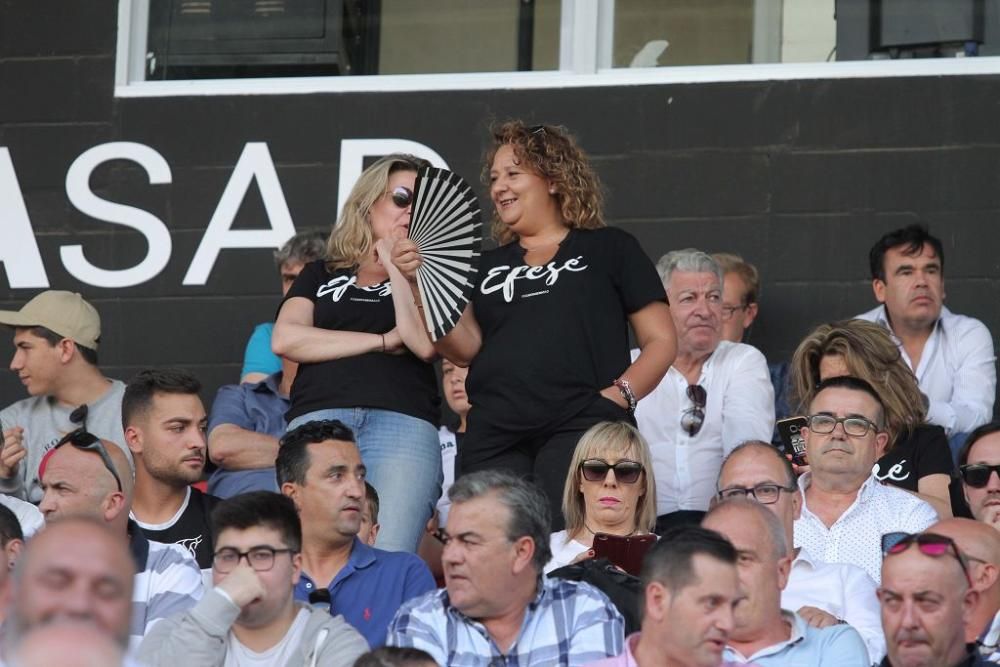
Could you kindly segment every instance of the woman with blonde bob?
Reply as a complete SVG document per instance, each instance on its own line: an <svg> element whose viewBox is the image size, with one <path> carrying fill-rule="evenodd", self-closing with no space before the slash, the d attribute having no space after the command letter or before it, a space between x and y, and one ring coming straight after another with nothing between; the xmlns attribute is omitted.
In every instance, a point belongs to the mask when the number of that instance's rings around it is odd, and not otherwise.
<svg viewBox="0 0 1000 667"><path fill-rule="evenodd" d="M467 385L471 408L465 440L457 463L460 474L494 467L533 477L549 498L555 527L561 527L560 497L574 447L582 434L596 423L608 420L633 420L634 404L658 385L676 354L675 334L663 286L653 264L632 235L604 224L600 181L585 153L565 128L512 121L496 126L483 168L495 212L494 235L501 246L483 253L471 300L454 329L434 344L439 353L459 366L470 366ZM393 260L407 277L413 277L422 260L414 244L400 241L393 249ZM633 328L641 353L633 363L629 355L628 328Z"/></svg>
<svg viewBox="0 0 1000 667"><path fill-rule="evenodd" d="M791 371L793 405L797 404L802 415L818 382L831 377L849 375L863 379L879 392L884 408L888 445L884 454L878 461L874 473L879 481L913 492L931 504L942 518L952 515L949 487L953 465L944 429L926 422L926 400L920 391L916 377L902 358L898 346L883 327L871 322L856 319L820 325L801 342L793 357Z"/></svg>
<svg viewBox="0 0 1000 667"><path fill-rule="evenodd" d="M545 568L547 572L592 555L591 551L595 533L603 533L624 536L652 533L656 520L655 480L652 471L652 460L647 442L635 427L623 422L602 422L590 428L581 438L574 451L569 474L566 479L562 503L562 509L566 524L565 530L553 533L550 542L553 557Z"/></svg>
<svg viewBox="0 0 1000 667"><path fill-rule="evenodd" d="M353 431L369 480L381 496L383 522L376 545L383 549L414 551L439 494L442 471L437 427L440 401L432 361L436 355L427 335L415 320L416 310L407 281L389 259L392 243L408 233L416 172L429 164L424 160L401 153L381 158L363 172L345 202L340 217L329 238L326 258L306 265L289 290L279 310L272 341L274 352L300 364L290 394L289 430L312 420L338 419Z"/></svg>

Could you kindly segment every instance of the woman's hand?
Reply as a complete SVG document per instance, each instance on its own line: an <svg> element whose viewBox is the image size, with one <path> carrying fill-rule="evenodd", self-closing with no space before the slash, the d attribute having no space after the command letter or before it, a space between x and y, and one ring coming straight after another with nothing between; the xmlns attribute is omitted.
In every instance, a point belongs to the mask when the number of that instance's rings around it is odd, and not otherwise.
<svg viewBox="0 0 1000 667"><path fill-rule="evenodd" d="M420 254L419 249L413 241L408 238L399 238L391 246L391 252L389 256L393 265L399 270L408 281L413 282L416 278L416 272L422 264L422 258Z"/></svg>
<svg viewBox="0 0 1000 667"><path fill-rule="evenodd" d="M375 242L374 247L377 263L382 266L388 269L392 256L392 251L394 240L389 238L382 238Z"/></svg>
<svg viewBox="0 0 1000 667"><path fill-rule="evenodd" d="M587 550L582 552L575 557L569 564L576 564L586 560L594 558L595 552L593 548Z"/></svg>
<svg viewBox="0 0 1000 667"><path fill-rule="evenodd" d="M384 344L384 348L383 352L387 354L400 355L405 354L407 349L397 328L394 328L383 335Z"/></svg>

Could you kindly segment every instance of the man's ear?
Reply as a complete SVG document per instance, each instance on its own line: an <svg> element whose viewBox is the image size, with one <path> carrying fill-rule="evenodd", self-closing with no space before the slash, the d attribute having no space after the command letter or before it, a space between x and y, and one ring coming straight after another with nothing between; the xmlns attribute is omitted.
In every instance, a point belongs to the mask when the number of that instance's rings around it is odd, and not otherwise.
<svg viewBox="0 0 1000 667"><path fill-rule="evenodd" d="M110 522L119 516L123 511L127 511L127 503L125 494L116 490L107 495L103 502L103 516L106 522Z"/></svg>
<svg viewBox="0 0 1000 667"><path fill-rule="evenodd" d="M17 561L24 546L24 541L15 538L8 541L8 542L4 549L4 554L6 558L7 565L9 569L13 569ZM2 563L0 563L0 567L3 567Z"/></svg>
<svg viewBox="0 0 1000 667"><path fill-rule="evenodd" d="M532 562L536 547L533 538L525 535L517 539L514 543L515 557L512 566L513 573L517 574L532 566Z"/></svg>
<svg viewBox="0 0 1000 667"><path fill-rule="evenodd" d="M662 621L665 615L665 610L669 608L671 597L670 593L662 583L654 580L649 583L646 588L644 594L644 616L658 622Z"/></svg>
<svg viewBox="0 0 1000 667"><path fill-rule="evenodd" d="M744 312L743 328L746 329L750 327L758 315L759 310L758 303L754 302L749 304L748 303Z"/></svg>
<svg viewBox="0 0 1000 667"><path fill-rule="evenodd" d="M977 591L987 591L995 584L1000 574L1000 569L995 563L982 563L979 568L979 575L974 582Z"/></svg>
<svg viewBox="0 0 1000 667"><path fill-rule="evenodd" d="M966 593L963 600L963 622L967 625L970 618L979 601L979 592L970 588Z"/></svg>
<svg viewBox="0 0 1000 667"><path fill-rule="evenodd" d="M297 493L298 489L298 484L291 482L286 482L281 485L280 490L282 494L291 499L295 503L296 510L301 510Z"/></svg>
<svg viewBox="0 0 1000 667"><path fill-rule="evenodd" d="M380 523L373 523L370 530L370 540L374 543L377 538L378 534L380 530Z"/></svg>
<svg viewBox="0 0 1000 667"><path fill-rule="evenodd" d="M69 362L77 354L76 343L72 340L68 338L64 338L55 345L58 349L60 360L64 364Z"/></svg>
<svg viewBox="0 0 1000 667"><path fill-rule="evenodd" d="M886 283L882 280L877 278L872 281L873 294L878 302L884 304L885 302L885 295Z"/></svg>
<svg viewBox="0 0 1000 667"><path fill-rule="evenodd" d="M783 590L787 584L792 564L792 558L789 554L777 560L778 582L779 589Z"/></svg>
<svg viewBox="0 0 1000 667"><path fill-rule="evenodd" d="M134 426L131 425L125 428L124 433L125 441L129 449L133 454L133 455L142 453L142 445L141 430Z"/></svg>
<svg viewBox="0 0 1000 667"><path fill-rule="evenodd" d="M876 434L875 446L876 454L876 459L880 459L885 453L888 443L889 434L883 431Z"/></svg>
<svg viewBox="0 0 1000 667"><path fill-rule="evenodd" d="M801 511L803 502L801 490L797 488L792 494L793 519L798 520L801 516Z"/></svg>

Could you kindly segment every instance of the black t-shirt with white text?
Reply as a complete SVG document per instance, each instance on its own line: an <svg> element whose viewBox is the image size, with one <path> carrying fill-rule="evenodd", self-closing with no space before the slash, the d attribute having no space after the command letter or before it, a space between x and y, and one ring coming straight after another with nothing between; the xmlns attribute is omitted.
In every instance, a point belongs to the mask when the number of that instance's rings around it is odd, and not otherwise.
<svg viewBox="0 0 1000 667"><path fill-rule="evenodd" d="M214 551L211 537L210 518L211 512L221 499L204 493L193 487L189 487L189 495L178 516L166 524L150 527L134 516L132 517L140 527L146 539L168 544L175 543L187 549L195 559L201 569L211 569Z"/></svg>
<svg viewBox="0 0 1000 667"><path fill-rule="evenodd" d="M401 355L374 352L321 362L300 364L290 393L291 407L286 416L287 421L317 410L362 407L389 410L422 419L437 426L439 419L440 399L433 367L407 350ZM356 284L356 275L347 269L328 272L324 261L320 260L306 265L284 298L305 297L314 303L313 326L324 329L382 334L389 333L396 325L390 282L361 287Z"/></svg>
<svg viewBox="0 0 1000 667"><path fill-rule="evenodd" d="M878 460L874 474L878 480L913 492L918 491L918 483L921 478L934 474L952 475L954 467L946 432L940 426L929 424L920 424L898 441Z"/></svg>
<svg viewBox="0 0 1000 667"><path fill-rule="evenodd" d="M516 241L484 253L472 298L474 315L482 331L482 346L471 365L467 383L470 402L478 420L510 432L524 432L558 425L584 409L630 365L627 317L653 302L666 302L665 291L654 266L634 237L620 229L608 227L591 230L571 229L551 261L538 268L524 263L524 251Z"/></svg>

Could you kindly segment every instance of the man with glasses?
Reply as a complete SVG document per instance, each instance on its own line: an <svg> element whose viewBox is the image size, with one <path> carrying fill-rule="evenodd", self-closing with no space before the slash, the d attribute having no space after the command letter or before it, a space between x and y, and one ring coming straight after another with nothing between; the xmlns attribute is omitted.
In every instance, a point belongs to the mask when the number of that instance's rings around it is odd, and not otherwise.
<svg viewBox="0 0 1000 667"><path fill-rule="evenodd" d="M351 430L338 420L325 420L306 423L290 431L282 438L276 463L277 479L281 491L293 501L302 525L302 570L294 591L296 599L324 606L334 615L341 614L375 649L385 643L387 626L403 602L435 588L435 582L426 565L416 555L406 552L391 552L371 547L358 539L365 502L365 468Z"/></svg>
<svg viewBox="0 0 1000 667"><path fill-rule="evenodd" d="M970 579L965 558L954 542L946 536L929 532L913 534L903 532L885 534L882 539L884 558L882 566L882 582L879 592L883 625L888 647L888 654L881 664L888 667L932 666L937 667L971 667L988 664L977 652L976 645L965 643L965 624L978 594L970 588Z"/></svg>
<svg viewBox="0 0 1000 667"><path fill-rule="evenodd" d="M368 649L367 643L344 619L295 600L294 588L300 576L302 561L302 530L293 501L283 496L265 490L239 495L221 502L211 514L212 536L215 547L212 571L214 586L193 609L159 623L144 639L139 652L139 660L151 667L189 664L207 667L249 667L253 665L316 665L324 667L348 667Z"/></svg>
<svg viewBox="0 0 1000 667"><path fill-rule="evenodd" d="M787 583L781 594L781 608L794 611L810 625L821 628L846 622L856 629L866 644L871 663L876 663L886 654L874 581L859 567L843 563L827 563L818 559L802 547L794 547L791 552L793 557ZM724 460L718 483L720 501L742 498L752 498L775 515L782 524L787 545L794 545L794 522L801 515L802 499L790 461L774 446L760 441L750 441L739 446Z"/></svg>
<svg viewBox="0 0 1000 667"><path fill-rule="evenodd" d="M656 265L667 292L678 341L678 351L675 361L659 385L639 403L636 413L637 425L650 444L656 485L658 533L673 523L699 520L715 492L715 482L724 456L746 439L770 440L774 426L773 390L764 356L753 346L721 340L722 314L722 269L709 255L692 248L665 254Z"/></svg>
<svg viewBox="0 0 1000 667"><path fill-rule="evenodd" d="M541 490L507 472L488 470L462 475L448 490L452 503L445 531L443 559L446 588L422 595L402 605L389 628L387 644L423 649L442 665L457 667L485 665L581 665L618 654L622 650L624 627L621 615L603 593L586 583L542 576L542 569L551 557L549 545L550 526L548 502Z"/></svg>
<svg viewBox="0 0 1000 667"><path fill-rule="evenodd" d="M125 386L123 382L105 377L97 365L97 352L101 335L101 322L97 310L78 293L50 290L39 294L17 311L0 311L0 324L13 327L15 352L10 364L30 396L0 411L0 427L3 431L3 444L0 453L0 492L38 504L42 497L38 469L43 456L67 433L81 427L115 444L127 453L121 425L121 402Z"/></svg>
<svg viewBox="0 0 1000 667"><path fill-rule="evenodd" d="M818 384L808 407L807 426L802 428L810 470L798 479L804 500L800 518L795 522L795 544L806 548L815 557L828 562L850 563L862 567L878 584L881 576L880 535L895 531L921 531L936 521L938 515L928 503L905 491L879 483L871 473L875 463L884 452L889 437L884 430L884 410L877 393L866 381L850 376L832 377Z"/></svg>
<svg viewBox="0 0 1000 667"><path fill-rule="evenodd" d="M786 541L784 528L778 518L759 503L743 498L732 498L716 505L705 517L702 526L717 532L730 541L738 554L737 567L741 596L734 610L734 626L726 643L725 659L741 664L753 664L759 667L784 667L788 665L809 665L813 667L859 667L869 664L869 652L857 631L844 623L815 628L793 612L783 610L781 604L782 590L786 584L792 556L790 546Z"/></svg>
<svg viewBox="0 0 1000 667"><path fill-rule="evenodd" d="M135 574L132 592L132 608L130 634L132 645L136 646L146 632L159 620L191 608L203 596L202 574L191 554L181 546L148 540L135 522L129 519L134 487L133 473L122 449L80 429L64 437L43 459L39 469L43 497L39 506L48 524L75 515L95 517L107 524L115 534L126 540L132 555Z"/></svg>
<svg viewBox="0 0 1000 667"><path fill-rule="evenodd" d="M991 422L980 427L972 432L959 454L959 470L964 496L974 518L1000 531L1000 422Z"/></svg>

